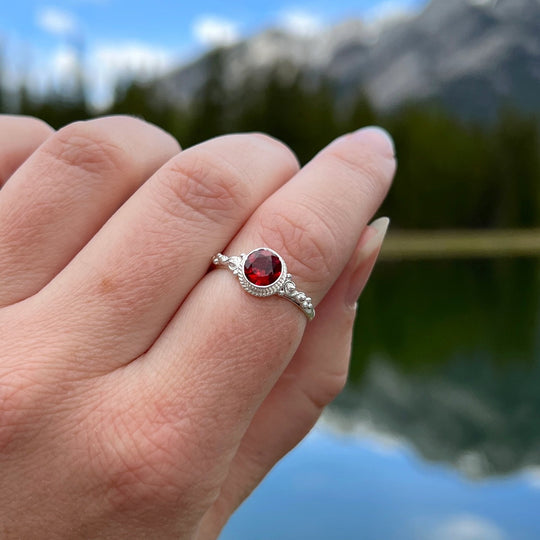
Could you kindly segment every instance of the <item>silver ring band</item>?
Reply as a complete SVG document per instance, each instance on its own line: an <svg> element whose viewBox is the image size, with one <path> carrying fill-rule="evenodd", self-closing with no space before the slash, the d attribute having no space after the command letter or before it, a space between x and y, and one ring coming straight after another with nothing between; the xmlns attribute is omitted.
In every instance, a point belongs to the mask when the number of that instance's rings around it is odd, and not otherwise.
<svg viewBox="0 0 540 540"><path fill-rule="evenodd" d="M295 304L306 316L310 321L314 318L315 312L311 298L297 289L292 277L287 271L286 263L278 253L271 249L263 247L255 249L248 253L229 257L219 253L213 257L212 262L214 266L228 269L235 275L246 292L258 297L265 297L276 295L283 297Z"/></svg>

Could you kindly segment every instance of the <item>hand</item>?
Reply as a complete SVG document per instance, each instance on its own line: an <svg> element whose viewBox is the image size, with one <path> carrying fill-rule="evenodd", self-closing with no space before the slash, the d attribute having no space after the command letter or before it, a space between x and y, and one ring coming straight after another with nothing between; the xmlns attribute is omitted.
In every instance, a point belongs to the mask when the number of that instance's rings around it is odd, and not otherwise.
<svg viewBox="0 0 540 540"><path fill-rule="evenodd" d="M5 539L109 538L214 539L232 512L278 460L308 432L327 403L342 389L346 379L356 299L366 282L383 239L385 222L366 228L390 186L395 166L392 145L380 130L368 129L340 138L300 171L292 151L270 137L254 134L226 135L181 152L174 138L153 126L128 117L114 117L73 124L55 133L43 123L30 118L0 117L0 226L0 538ZM207 269L214 253L238 254L264 245L282 255L299 288L312 296L318 316L307 325L303 312L278 296L262 299L247 295L229 271Z"/></svg>

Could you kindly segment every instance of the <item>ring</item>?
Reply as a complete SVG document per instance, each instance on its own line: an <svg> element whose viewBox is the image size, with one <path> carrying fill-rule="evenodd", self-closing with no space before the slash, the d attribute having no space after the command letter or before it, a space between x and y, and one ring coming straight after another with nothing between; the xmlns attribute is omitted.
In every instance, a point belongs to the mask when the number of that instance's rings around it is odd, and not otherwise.
<svg viewBox="0 0 540 540"><path fill-rule="evenodd" d="M265 297L277 295L287 299L299 307L310 321L315 315L312 299L302 292L298 291L291 275L287 273L287 267L285 262L279 254L270 248L262 247L253 250L247 254L229 257L219 253L213 257L212 262L216 267L223 267L229 269L238 279L245 291L257 297Z"/></svg>

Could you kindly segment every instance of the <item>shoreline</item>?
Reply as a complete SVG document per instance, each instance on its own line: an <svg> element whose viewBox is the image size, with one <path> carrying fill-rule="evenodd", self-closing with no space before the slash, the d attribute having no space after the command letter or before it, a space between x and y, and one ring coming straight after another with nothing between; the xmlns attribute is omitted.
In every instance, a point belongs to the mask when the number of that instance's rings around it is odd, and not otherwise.
<svg viewBox="0 0 540 540"><path fill-rule="evenodd" d="M471 258L540 257L540 228L537 229L499 229L483 230L479 229L461 230L402 230L390 231L383 245L380 260L411 260L457 258Z"/></svg>

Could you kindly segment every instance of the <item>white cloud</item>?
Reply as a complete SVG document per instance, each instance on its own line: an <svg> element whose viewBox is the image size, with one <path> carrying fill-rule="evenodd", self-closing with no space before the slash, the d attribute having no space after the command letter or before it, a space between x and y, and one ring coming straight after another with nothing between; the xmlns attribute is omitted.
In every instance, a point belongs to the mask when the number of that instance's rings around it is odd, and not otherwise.
<svg viewBox="0 0 540 540"><path fill-rule="evenodd" d="M71 79L73 78L79 68L79 62L76 54L74 50L66 47L62 47L55 51L51 58L52 72L57 80L61 81Z"/></svg>
<svg viewBox="0 0 540 540"><path fill-rule="evenodd" d="M175 64L176 57L172 50L161 47L140 42L127 42L123 43L100 44L89 49L85 68L87 80L87 84L91 98L95 106L102 107L108 105L112 99L114 88L118 81L125 80L147 80L165 73Z"/></svg>
<svg viewBox="0 0 540 540"><path fill-rule="evenodd" d="M94 43L87 47L84 58L79 57L73 48L62 46L51 52L42 53L27 73L33 88L40 92L45 92L51 88L68 91L74 88L77 81L76 76L81 70L91 103L98 109L109 105L113 97L116 84L120 81L133 80L146 80L161 75L176 65L177 55L171 50L142 42Z"/></svg>
<svg viewBox="0 0 540 540"><path fill-rule="evenodd" d="M280 24L284 29L293 34L303 36L311 36L317 34L323 27L322 19L314 13L305 10L297 9L291 9L283 12L280 17Z"/></svg>
<svg viewBox="0 0 540 540"><path fill-rule="evenodd" d="M160 74L171 66L173 56L170 50L160 47L138 42L127 42L125 43L100 45L91 49L90 54L92 61L107 70L118 73L131 74L144 77L151 77Z"/></svg>
<svg viewBox="0 0 540 540"><path fill-rule="evenodd" d="M333 432L334 435L339 436L354 437L358 442L362 442L372 452L383 455L390 455L398 453L402 454L408 451L407 447L402 439L390 434L377 429L373 424L368 416L363 416L351 418L344 418L342 415L334 413L332 408L324 411L322 416L318 423L318 427Z"/></svg>
<svg viewBox="0 0 540 540"><path fill-rule="evenodd" d="M194 36L198 42L206 46L220 46L229 45L238 40L239 36L238 24L231 20L211 15L206 15L196 19L192 26L192 31Z"/></svg>
<svg viewBox="0 0 540 540"><path fill-rule="evenodd" d="M380 2L366 12L364 16L367 22L375 25L379 25L408 17L417 10L411 6L411 2L406 0L385 0Z"/></svg>
<svg viewBox="0 0 540 540"><path fill-rule="evenodd" d="M47 7L42 9L37 13L36 20L37 25L45 31L54 35L63 36L74 34L78 28L78 23L76 17L70 13L53 7Z"/></svg>
<svg viewBox="0 0 540 540"><path fill-rule="evenodd" d="M524 473L525 477L529 484L532 488L540 490L540 467L536 466L534 467L530 467L526 469Z"/></svg>
<svg viewBox="0 0 540 540"><path fill-rule="evenodd" d="M480 516L468 514L452 516L436 526L425 535L426 540L504 540L507 538L503 531L494 523Z"/></svg>

